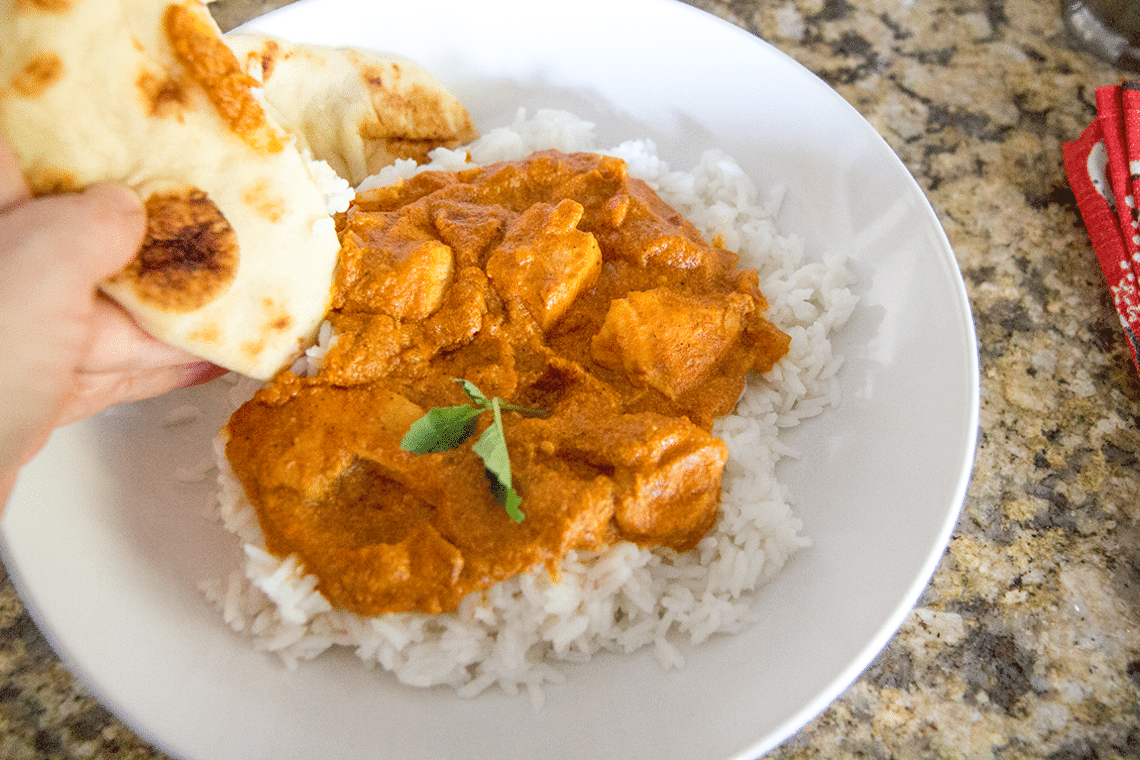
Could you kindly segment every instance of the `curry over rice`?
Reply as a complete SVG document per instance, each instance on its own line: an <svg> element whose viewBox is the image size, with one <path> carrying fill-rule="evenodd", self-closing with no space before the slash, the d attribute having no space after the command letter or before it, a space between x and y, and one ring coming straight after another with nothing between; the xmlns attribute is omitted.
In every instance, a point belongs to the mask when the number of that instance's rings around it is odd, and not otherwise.
<svg viewBox="0 0 1140 760"><path fill-rule="evenodd" d="M768 322L755 271L737 269L737 255L710 243L613 157L547 151L523 160L453 173L427 171L393 186L364 192L337 222L342 251L329 320L337 336L314 377L283 373L234 413L228 425L227 457L259 517L268 550L278 556L297 555L331 604L364 615L406 611L453 611L465 594L542 565L555 574L560 558L571 549L597 550L620 540L687 550L715 523L727 447L710 433L714 419L732 411L749 370L767 371L787 350L788 337ZM467 401L455 378L466 378L488 395L549 412L545 419L504 412L504 433L526 519L516 524L496 502L470 441L453 450L416 456L399 446L410 425L429 409Z"/></svg>

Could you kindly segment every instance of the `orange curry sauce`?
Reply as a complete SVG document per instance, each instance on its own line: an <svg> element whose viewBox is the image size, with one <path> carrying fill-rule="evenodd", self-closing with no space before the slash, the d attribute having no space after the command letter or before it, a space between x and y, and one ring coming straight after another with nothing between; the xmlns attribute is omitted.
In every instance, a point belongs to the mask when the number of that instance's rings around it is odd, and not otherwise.
<svg viewBox="0 0 1140 760"><path fill-rule="evenodd" d="M614 158L552 152L457 173L427 172L393 186L361 193L339 224L342 249L330 320L337 336L316 378L283 373L231 417L227 456L259 516L269 551L280 556L296 553L332 604L365 615L402 611L453 611L464 595L544 564L555 575L558 562L569 550L598 550L621 539L685 551L715 524L727 447L709 432L715 418L732 411L750 369L765 371L787 351L788 337L763 318L767 307L753 270L737 270L737 255L704 242L698 232ZM488 396L551 412L546 419L504 412L503 427L525 519L515 524L493 497L473 443L492 418L485 413L475 436L455 450L418 455L400 449L409 425L431 408L468 402L456 378L466 378Z"/></svg>

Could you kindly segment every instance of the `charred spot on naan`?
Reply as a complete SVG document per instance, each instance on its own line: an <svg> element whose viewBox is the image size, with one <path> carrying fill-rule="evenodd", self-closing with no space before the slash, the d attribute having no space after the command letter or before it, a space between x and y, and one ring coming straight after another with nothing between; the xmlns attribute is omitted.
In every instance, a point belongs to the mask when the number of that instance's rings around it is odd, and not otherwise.
<svg viewBox="0 0 1140 760"><path fill-rule="evenodd" d="M165 74L160 74L143 69L136 80L136 85L141 95L146 113L157 118L174 118L183 121L182 111L187 106L187 95L185 86L173 77Z"/></svg>
<svg viewBox="0 0 1140 760"><path fill-rule="evenodd" d="M262 81L266 80L271 77L279 59L280 55L280 46L275 40L268 40L265 45L259 58L259 70L261 74Z"/></svg>
<svg viewBox="0 0 1140 760"><path fill-rule="evenodd" d="M293 326L293 319L278 305L271 298L265 298L262 303L266 311L265 320L258 332L253 338L242 343L240 349L251 357L255 357L263 351L267 341L271 339L275 333L285 332Z"/></svg>
<svg viewBox="0 0 1140 760"><path fill-rule="evenodd" d="M393 62L386 66L362 65L361 73L368 86L379 121L373 124L362 125L361 136L370 139L380 139L395 134L405 138L424 140L453 141L471 139L474 135L474 126L467 124L453 124L448 111L443 107L441 91L413 84L409 87L399 85L405 77L398 62ZM384 116L395 117L400 124L388 123Z"/></svg>
<svg viewBox="0 0 1140 760"><path fill-rule="evenodd" d="M250 340L244 341L239 348L253 358L258 355L264 350L265 343L274 339L275 334L289 331L294 325L294 321L283 301L270 297L263 297L261 303L263 320L256 334ZM298 352L302 346L298 345Z"/></svg>
<svg viewBox="0 0 1140 760"><path fill-rule="evenodd" d="M264 110L250 90L260 84L242 69L235 55L215 33L208 20L202 18L197 11L185 5L172 4L167 7L163 20L165 33L176 56L191 78L202 88L219 115L229 128L251 147L271 153L280 152L284 146L267 120Z"/></svg>
<svg viewBox="0 0 1140 760"><path fill-rule="evenodd" d="M207 323L193 331L188 337L193 341L204 344L221 344L222 340L223 334L219 326L214 323Z"/></svg>
<svg viewBox="0 0 1140 760"><path fill-rule="evenodd" d="M190 311L211 302L230 285L236 274L239 256L236 233L217 207L201 190L194 188L181 192L154 193L146 200L147 232L142 248L132 263L113 277L112 282L130 282L141 299L162 309L175 312Z"/></svg>
<svg viewBox="0 0 1140 760"><path fill-rule="evenodd" d="M64 73L64 64L59 55L53 52L47 51L36 55L30 59L10 81L10 86L13 91L21 96L28 98L37 97L62 78Z"/></svg>
<svg viewBox="0 0 1140 760"><path fill-rule="evenodd" d="M74 192L78 192L82 189L82 185L73 173L52 167L35 166L25 171L25 178L29 187L34 195L39 196Z"/></svg>
<svg viewBox="0 0 1140 760"><path fill-rule="evenodd" d="M268 332L278 332L287 330L292 326L293 322L292 318L284 304L270 297L265 297L262 302L263 308L265 313L266 319L263 329Z"/></svg>
<svg viewBox="0 0 1140 760"><path fill-rule="evenodd" d="M272 223L276 223L285 216L287 201L281 194L275 191L271 182L266 178L262 178L245 188L242 193L242 201L259 216Z"/></svg>
<svg viewBox="0 0 1140 760"><path fill-rule="evenodd" d="M383 91L386 85L385 77L385 73L381 68L374 66L366 66L362 68L362 76L371 88L378 92ZM398 80L399 74L399 64L391 63L390 69Z"/></svg>
<svg viewBox="0 0 1140 760"><path fill-rule="evenodd" d="M248 50L243 54L235 50L235 54L244 65L244 70L263 85L272 77L280 62L293 56L294 51L288 50L283 50L281 45L274 39L268 39L258 48Z"/></svg>
<svg viewBox="0 0 1140 760"><path fill-rule="evenodd" d="M63 13L69 10L73 4L72 0L15 0L15 7L18 12L34 12Z"/></svg>

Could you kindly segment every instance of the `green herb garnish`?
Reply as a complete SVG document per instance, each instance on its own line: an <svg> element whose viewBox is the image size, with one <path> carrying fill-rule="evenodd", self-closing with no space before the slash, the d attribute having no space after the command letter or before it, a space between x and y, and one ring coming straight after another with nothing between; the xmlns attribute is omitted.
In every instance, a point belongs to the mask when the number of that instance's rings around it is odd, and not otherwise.
<svg viewBox="0 0 1140 760"><path fill-rule="evenodd" d="M520 508L521 498L513 488L510 464L502 423L502 410L545 416L545 411L510 404L497 397L488 399L474 384L462 379L456 379L475 406L467 404L455 406L433 408L413 424L401 442L401 449L417 454L445 451L456 448L473 435L478 417L486 411L492 411L494 420L471 448L483 460L486 476L496 500L504 506L512 521L521 522L525 516Z"/></svg>

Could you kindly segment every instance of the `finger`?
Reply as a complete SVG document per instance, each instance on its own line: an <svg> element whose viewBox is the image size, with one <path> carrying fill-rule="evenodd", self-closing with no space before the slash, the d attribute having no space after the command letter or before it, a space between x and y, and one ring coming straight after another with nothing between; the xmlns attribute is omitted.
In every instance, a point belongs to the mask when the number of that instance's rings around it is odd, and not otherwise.
<svg viewBox="0 0 1140 760"><path fill-rule="evenodd" d="M136 195L126 187L112 184L98 184L81 193L44 196L9 208L0 227L0 249L6 262L23 268L28 276L51 278L55 287L67 293L91 292L93 284L124 267L137 252L145 233L145 212Z"/></svg>
<svg viewBox="0 0 1140 760"><path fill-rule="evenodd" d="M97 279L101 280L120 270L134 258L141 246L146 232L146 211L137 194L126 186L114 183L99 183L89 187L75 199L82 206L90 209L95 235L93 242L95 250L87 249L87 253L95 253L91 260L93 265L98 266Z"/></svg>
<svg viewBox="0 0 1140 760"><path fill-rule="evenodd" d="M22 172L18 158L13 149L6 141L0 140L0 212L31 197L30 192Z"/></svg>
<svg viewBox="0 0 1140 760"><path fill-rule="evenodd" d="M87 417L115 404L151 398L173 390L207 382L225 374L225 370L207 362L196 362L191 364L155 368L126 373L120 372L91 373L78 375L74 392L67 400L60 414L58 425L64 425Z"/></svg>
<svg viewBox="0 0 1140 760"><path fill-rule="evenodd" d="M90 322L91 344L86 356L79 368L80 372L93 373L121 371L132 371L190 364L203 361L200 357L157 340L141 328L125 310L105 296L100 294L96 299Z"/></svg>

